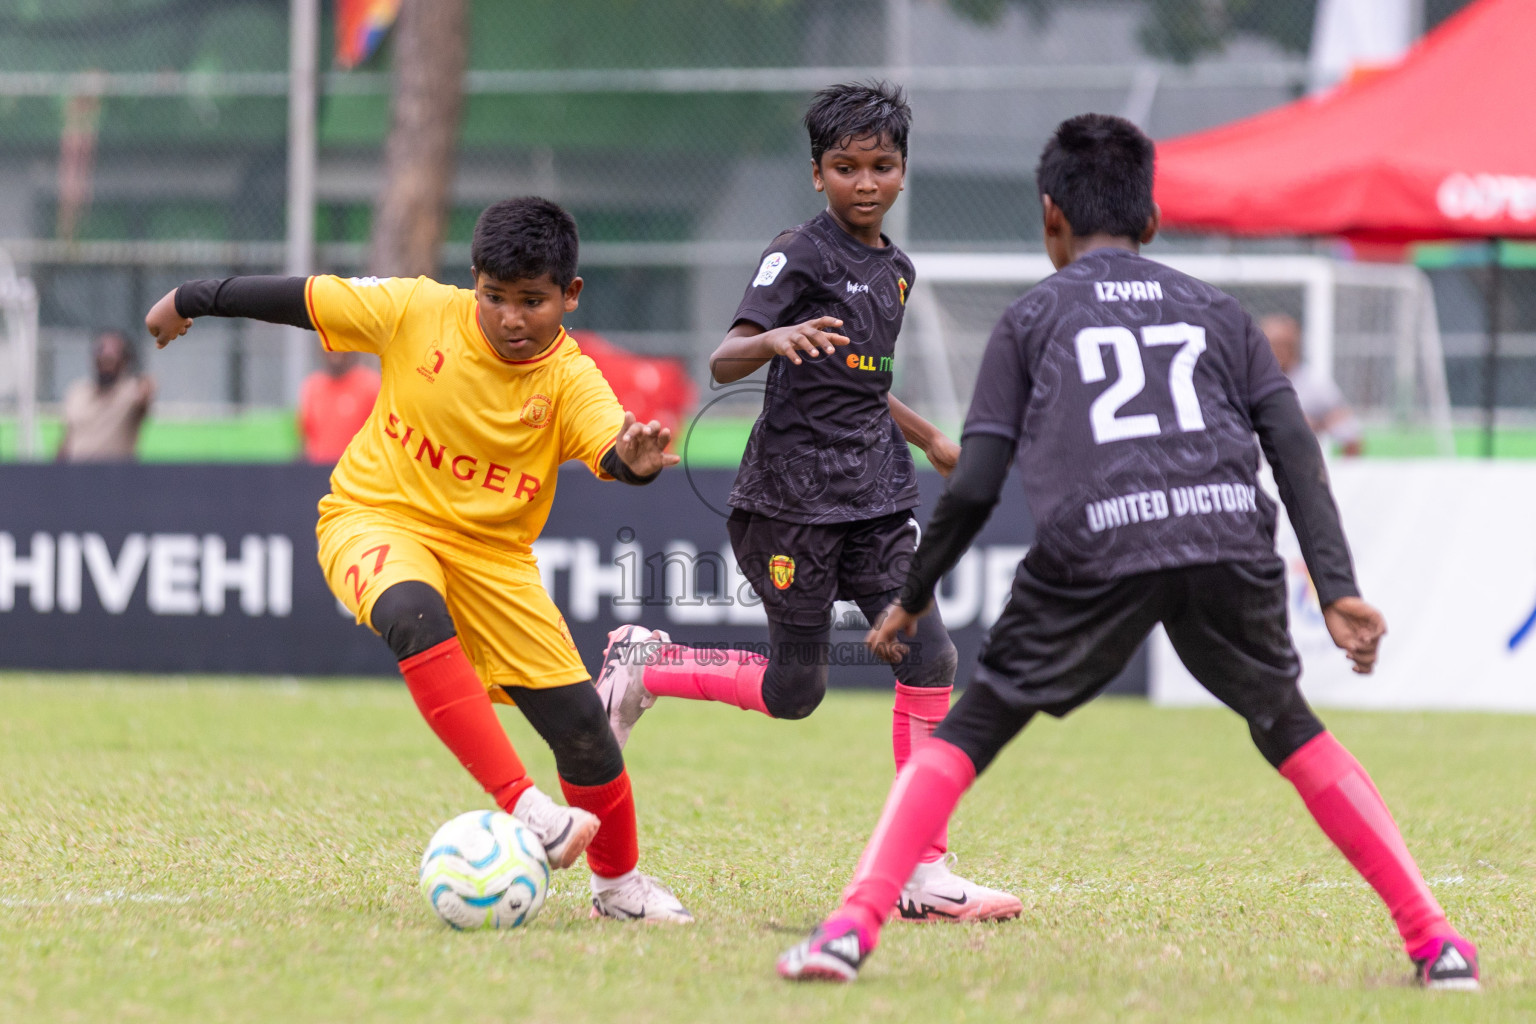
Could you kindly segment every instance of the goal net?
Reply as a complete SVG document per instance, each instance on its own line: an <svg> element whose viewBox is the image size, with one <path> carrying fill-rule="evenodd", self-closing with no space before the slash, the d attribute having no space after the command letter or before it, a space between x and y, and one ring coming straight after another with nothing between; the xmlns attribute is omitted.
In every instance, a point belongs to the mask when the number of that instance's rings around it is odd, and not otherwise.
<svg viewBox="0 0 1536 1024"><path fill-rule="evenodd" d="M1426 452L1453 454L1454 442L1444 360L1432 290L1426 276L1413 266L1352 263L1319 256L1171 255L1158 260L1233 294L1256 319L1272 313L1289 313L1303 325L1305 361L1327 368L1362 422L1371 427L1391 427L1422 440ZM928 415L946 426L958 426L968 405L986 340L1005 307L1029 287L1055 271L1044 255L942 253L913 255L918 280L909 299L897 369L899 390Z"/></svg>

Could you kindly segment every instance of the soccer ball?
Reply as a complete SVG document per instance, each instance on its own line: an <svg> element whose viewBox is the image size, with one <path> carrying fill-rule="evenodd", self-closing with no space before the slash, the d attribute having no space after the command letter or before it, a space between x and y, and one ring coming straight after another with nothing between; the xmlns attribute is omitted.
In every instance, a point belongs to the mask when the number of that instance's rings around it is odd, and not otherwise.
<svg viewBox="0 0 1536 1024"><path fill-rule="evenodd" d="M531 922L544 906L551 872L542 843L518 819L500 811L475 811L462 814L443 825L431 838L420 868L420 889L436 913L444 922L457 929L516 928Z"/></svg>

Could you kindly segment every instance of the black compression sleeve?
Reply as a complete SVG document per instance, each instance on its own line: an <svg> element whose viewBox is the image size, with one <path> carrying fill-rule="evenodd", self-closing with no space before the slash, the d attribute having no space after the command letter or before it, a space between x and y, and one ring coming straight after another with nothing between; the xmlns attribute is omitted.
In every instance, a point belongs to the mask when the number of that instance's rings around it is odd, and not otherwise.
<svg viewBox="0 0 1536 1024"><path fill-rule="evenodd" d="M1322 607L1344 596L1359 596L1350 551L1342 529L1340 517L1329 486L1327 470L1318 441L1306 421L1294 392L1286 387L1261 400L1251 411L1252 419L1297 537Z"/></svg>
<svg viewBox="0 0 1536 1024"><path fill-rule="evenodd" d="M179 315L189 318L204 316L241 317L314 330L305 297L308 278L264 275L187 281L176 290L175 305Z"/></svg>
<svg viewBox="0 0 1536 1024"><path fill-rule="evenodd" d="M645 476L638 475L619 457L615 447L610 447L600 460L600 467L617 481L632 485L645 485L651 483L659 476L660 470Z"/></svg>
<svg viewBox="0 0 1536 1024"><path fill-rule="evenodd" d="M927 608L942 576L955 566L986 522L998 499L1017 445L1014 441L993 434L977 433L964 437L959 461L925 529L900 593L900 603L905 610L917 615Z"/></svg>

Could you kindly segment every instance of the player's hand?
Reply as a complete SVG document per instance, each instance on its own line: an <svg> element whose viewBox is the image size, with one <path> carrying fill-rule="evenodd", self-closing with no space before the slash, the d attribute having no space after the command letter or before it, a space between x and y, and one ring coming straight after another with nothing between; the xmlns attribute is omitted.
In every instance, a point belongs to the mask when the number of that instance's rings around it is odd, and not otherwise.
<svg viewBox="0 0 1536 1024"><path fill-rule="evenodd" d="M908 646L899 640L899 635L913 636L916 625L921 616L908 612L897 602L893 602L882 612L877 621L866 636L865 643L869 650L882 660L890 664L897 664L908 652Z"/></svg>
<svg viewBox="0 0 1536 1024"><path fill-rule="evenodd" d="M830 316L822 316L797 325L776 329L766 333L767 341L774 354L783 356L799 366L805 357L816 358L823 354L830 355L835 353L836 347L850 345L850 339L842 335L830 333L829 329L843 326L843 320Z"/></svg>
<svg viewBox="0 0 1536 1024"><path fill-rule="evenodd" d="M615 440L615 448L619 458L638 476L649 476L668 466L675 465L680 462L680 456L665 451L672 439L672 431L654 420L647 423L640 423L632 412L626 411L624 422Z"/></svg>
<svg viewBox="0 0 1536 1024"><path fill-rule="evenodd" d="M1359 674L1371 674L1378 657L1378 646L1386 631L1385 621L1380 611L1360 598L1351 596L1337 599L1323 609L1324 621L1335 644L1342 649L1353 663L1353 671Z"/></svg>
<svg viewBox="0 0 1536 1024"><path fill-rule="evenodd" d="M176 289L173 289L154 304L145 319L146 328L156 342L157 348L164 348L169 342L182 335L192 326L193 320L182 316L176 311L175 302Z"/></svg>
<svg viewBox="0 0 1536 1024"><path fill-rule="evenodd" d="M959 445L942 433L938 433L934 439L925 450L925 454L933 467L944 477L948 477L957 466L961 450Z"/></svg>

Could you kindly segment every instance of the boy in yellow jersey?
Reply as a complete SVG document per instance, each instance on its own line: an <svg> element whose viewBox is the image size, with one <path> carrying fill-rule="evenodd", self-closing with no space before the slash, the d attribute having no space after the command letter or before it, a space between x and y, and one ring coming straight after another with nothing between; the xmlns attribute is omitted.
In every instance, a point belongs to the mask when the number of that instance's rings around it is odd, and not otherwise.
<svg viewBox="0 0 1536 1024"><path fill-rule="evenodd" d="M197 315L240 316L316 330L327 351L367 351L382 358L383 383L371 417L343 454L319 507L319 560L335 595L389 644L422 716L502 809L520 818L541 838L553 867L568 867L585 851L593 876L593 917L688 922L693 918L668 889L639 871L634 803L621 752L561 615L542 586L531 546L548 518L561 462L578 459L600 478L644 485L678 458L665 452L671 432L626 413L597 369L566 334L561 319L579 303L576 224L567 212L545 199L523 198L499 202L482 213L473 236L473 292L426 279L240 277L186 282L156 303L145 323L161 348L187 330ZM553 751L568 806L559 806L533 785L498 721L491 702L515 703Z"/></svg>

